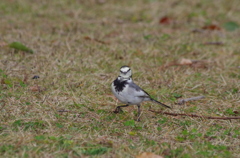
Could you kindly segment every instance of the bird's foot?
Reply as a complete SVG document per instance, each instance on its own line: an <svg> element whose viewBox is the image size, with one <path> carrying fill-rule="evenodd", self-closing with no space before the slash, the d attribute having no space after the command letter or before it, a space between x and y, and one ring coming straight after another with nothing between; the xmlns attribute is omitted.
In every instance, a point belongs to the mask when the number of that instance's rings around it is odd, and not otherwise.
<svg viewBox="0 0 240 158"><path fill-rule="evenodd" d="M112 112L116 113L123 112L121 108L119 107L118 107Z"/></svg>
<svg viewBox="0 0 240 158"><path fill-rule="evenodd" d="M138 122L140 122L141 121L139 117L135 120Z"/></svg>

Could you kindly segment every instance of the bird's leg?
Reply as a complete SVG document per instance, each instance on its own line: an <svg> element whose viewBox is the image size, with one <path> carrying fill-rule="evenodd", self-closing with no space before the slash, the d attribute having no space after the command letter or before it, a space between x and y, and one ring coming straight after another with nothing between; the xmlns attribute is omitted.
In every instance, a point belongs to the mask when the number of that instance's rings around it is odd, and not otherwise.
<svg viewBox="0 0 240 158"><path fill-rule="evenodd" d="M138 106L138 110L137 121L140 121L140 116L141 112L140 105L136 105Z"/></svg>
<svg viewBox="0 0 240 158"><path fill-rule="evenodd" d="M115 113L123 112L121 108L121 107L125 107L129 106L127 103L126 105L118 106L116 108L114 112Z"/></svg>

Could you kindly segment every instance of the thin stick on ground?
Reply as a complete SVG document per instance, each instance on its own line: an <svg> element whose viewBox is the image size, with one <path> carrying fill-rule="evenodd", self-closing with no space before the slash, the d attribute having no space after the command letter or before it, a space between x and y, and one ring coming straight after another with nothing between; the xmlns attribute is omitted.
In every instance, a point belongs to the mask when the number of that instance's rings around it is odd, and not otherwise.
<svg viewBox="0 0 240 158"><path fill-rule="evenodd" d="M240 119L240 116L230 117L218 117L208 116L204 116L193 114L175 113L165 112L161 111L157 111L149 109L149 111L156 113L168 115L175 116L182 116L195 117L209 119L216 119L227 120L236 119Z"/></svg>
<svg viewBox="0 0 240 158"><path fill-rule="evenodd" d="M184 99L180 99L178 102L179 105L181 105L185 103L186 102L195 100L199 100L205 98L205 96L198 96L196 97L188 98Z"/></svg>

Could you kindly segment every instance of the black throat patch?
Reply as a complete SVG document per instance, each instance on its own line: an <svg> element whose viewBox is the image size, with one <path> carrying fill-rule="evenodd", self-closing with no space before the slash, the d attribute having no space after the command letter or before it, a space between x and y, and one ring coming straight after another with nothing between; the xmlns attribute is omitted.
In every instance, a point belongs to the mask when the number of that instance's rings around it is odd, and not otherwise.
<svg viewBox="0 0 240 158"><path fill-rule="evenodd" d="M113 83L116 90L116 92L121 92L123 90L127 83L127 80L125 80L121 82L118 80L118 77Z"/></svg>

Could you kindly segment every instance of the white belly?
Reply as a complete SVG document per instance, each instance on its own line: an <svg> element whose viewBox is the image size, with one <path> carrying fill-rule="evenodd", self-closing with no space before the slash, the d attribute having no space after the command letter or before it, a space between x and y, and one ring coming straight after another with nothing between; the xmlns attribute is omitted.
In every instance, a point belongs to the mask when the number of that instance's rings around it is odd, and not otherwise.
<svg viewBox="0 0 240 158"><path fill-rule="evenodd" d="M113 94L114 94L116 98L120 100L122 103L135 105L140 104L143 100L144 102L144 98L136 96L134 91L130 89L129 88L127 84L126 87L122 90L124 91L118 92L117 92L114 90L115 86L114 88L113 83L111 86Z"/></svg>

